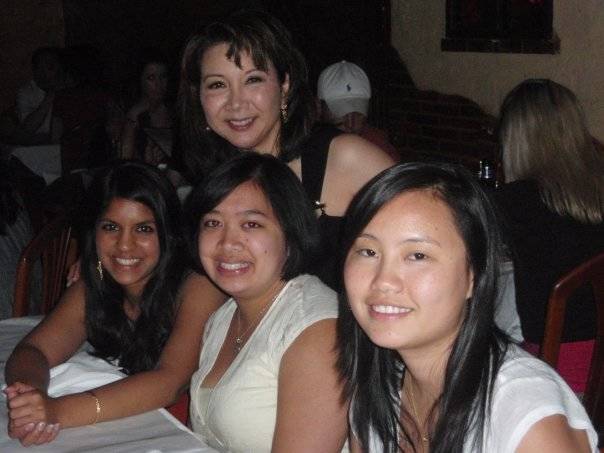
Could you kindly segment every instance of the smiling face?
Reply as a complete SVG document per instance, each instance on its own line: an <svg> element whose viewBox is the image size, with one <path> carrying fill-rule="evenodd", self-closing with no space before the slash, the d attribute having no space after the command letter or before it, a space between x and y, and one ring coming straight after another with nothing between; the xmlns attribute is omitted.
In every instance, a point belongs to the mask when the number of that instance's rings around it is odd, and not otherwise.
<svg viewBox="0 0 604 453"><path fill-rule="evenodd" d="M278 138L281 126L280 110L285 101L289 85L288 77L282 84L279 79L273 64L269 62L266 72L256 67L249 53L241 52L241 67L237 66L233 59L227 59L228 43L214 45L204 52L201 63L200 99L208 126L216 133L235 146L276 155L278 151Z"/></svg>
<svg viewBox="0 0 604 453"><path fill-rule="evenodd" d="M166 66L161 63L148 63L144 68L140 78L141 90L144 97L158 102L163 101L166 96L168 80L168 71Z"/></svg>
<svg viewBox="0 0 604 453"><path fill-rule="evenodd" d="M467 300L471 295L473 278L469 265L465 245L458 231L449 207L430 190L404 192L382 207L354 242L347 255L344 271L345 286L351 309L360 326L376 345L396 350L402 356L410 351L439 355L448 350L456 337L464 317Z"/></svg>
<svg viewBox="0 0 604 453"><path fill-rule="evenodd" d="M201 263L211 280L225 292L240 301L247 300L263 300L282 284L282 272L286 259L286 247L285 238L280 224L265 194L255 183L248 181L235 188L219 205L202 217L199 227L199 239L198 244Z"/></svg>
<svg viewBox="0 0 604 453"><path fill-rule="evenodd" d="M160 244L153 212L144 204L126 199L114 198L97 223L96 230L96 242L97 254L102 263L103 269L110 274L116 282L122 286L128 295L138 298L158 263L160 255Z"/></svg>

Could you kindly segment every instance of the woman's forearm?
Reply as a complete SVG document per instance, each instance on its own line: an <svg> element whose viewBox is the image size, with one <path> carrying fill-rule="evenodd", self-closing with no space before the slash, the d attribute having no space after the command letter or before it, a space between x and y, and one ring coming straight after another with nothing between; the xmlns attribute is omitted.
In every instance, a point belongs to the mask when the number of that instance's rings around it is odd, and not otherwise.
<svg viewBox="0 0 604 453"><path fill-rule="evenodd" d="M36 347L26 343L17 346L9 358L6 365L5 372L5 380L8 386L16 382L21 382L32 386L43 392L47 392L50 376L50 369L48 361L45 355Z"/></svg>
<svg viewBox="0 0 604 453"><path fill-rule="evenodd" d="M63 428L79 426L131 416L170 405L175 402L188 381L183 383L176 380L166 372L155 370L133 375L116 382L100 387L89 392L78 393L57 398L52 404L56 420Z"/></svg>

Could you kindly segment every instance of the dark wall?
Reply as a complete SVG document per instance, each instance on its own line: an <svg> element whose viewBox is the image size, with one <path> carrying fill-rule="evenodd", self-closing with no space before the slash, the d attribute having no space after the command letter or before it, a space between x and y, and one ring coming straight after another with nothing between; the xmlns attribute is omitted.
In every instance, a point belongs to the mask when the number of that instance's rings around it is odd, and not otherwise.
<svg viewBox="0 0 604 453"><path fill-rule="evenodd" d="M143 47L150 46L159 48L177 65L183 45L189 36L212 20L239 8L248 7L264 9L281 18L292 32L299 46L307 57L311 70L311 81L315 81L319 71L325 66L342 59L347 59L371 68L375 64L371 61L378 53L376 49L383 46L386 39L383 27L384 1L346 0L295 0L281 1L259 0L222 0L218 1L202 0L161 1L129 0L63 0L65 24L65 41L67 46L87 45L96 48L106 67L106 76L111 80L123 78L132 68L137 51Z"/></svg>

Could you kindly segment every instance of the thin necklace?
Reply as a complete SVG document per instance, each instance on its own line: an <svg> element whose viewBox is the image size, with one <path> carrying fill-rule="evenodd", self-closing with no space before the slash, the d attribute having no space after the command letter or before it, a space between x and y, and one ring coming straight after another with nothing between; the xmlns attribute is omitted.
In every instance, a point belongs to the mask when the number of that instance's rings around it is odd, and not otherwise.
<svg viewBox="0 0 604 453"><path fill-rule="evenodd" d="M419 418L415 402L415 398L413 390L413 385L410 379L408 387L411 405L414 417L418 426L420 436L423 443L425 444L429 443L429 436L423 432L423 427Z"/></svg>
<svg viewBox="0 0 604 453"><path fill-rule="evenodd" d="M243 347L244 339L248 333L262 318L264 314L267 310L273 303L279 295L283 287L281 287L277 292L275 296L269 300L266 304L260 311L254 320L247 328L243 333L239 333L241 328L241 317L240 310L241 309L237 308L237 333L235 339L235 345L234 347L235 351L235 355L239 353Z"/></svg>

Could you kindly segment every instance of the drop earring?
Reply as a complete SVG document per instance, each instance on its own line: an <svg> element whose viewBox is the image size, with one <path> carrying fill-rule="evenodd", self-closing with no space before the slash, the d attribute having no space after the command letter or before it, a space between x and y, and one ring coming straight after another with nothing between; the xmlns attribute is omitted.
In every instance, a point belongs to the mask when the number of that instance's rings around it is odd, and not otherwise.
<svg viewBox="0 0 604 453"><path fill-rule="evenodd" d="M99 277L102 282L103 278L103 274L102 263L100 259L99 259L97 263L96 269L97 269L99 276Z"/></svg>
<svg viewBox="0 0 604 453"><path fill-rule="evenodd" d="M283 104L280 109L281 119L283 123L286 123L288 119L288 113L287 104Z"/></svg>

